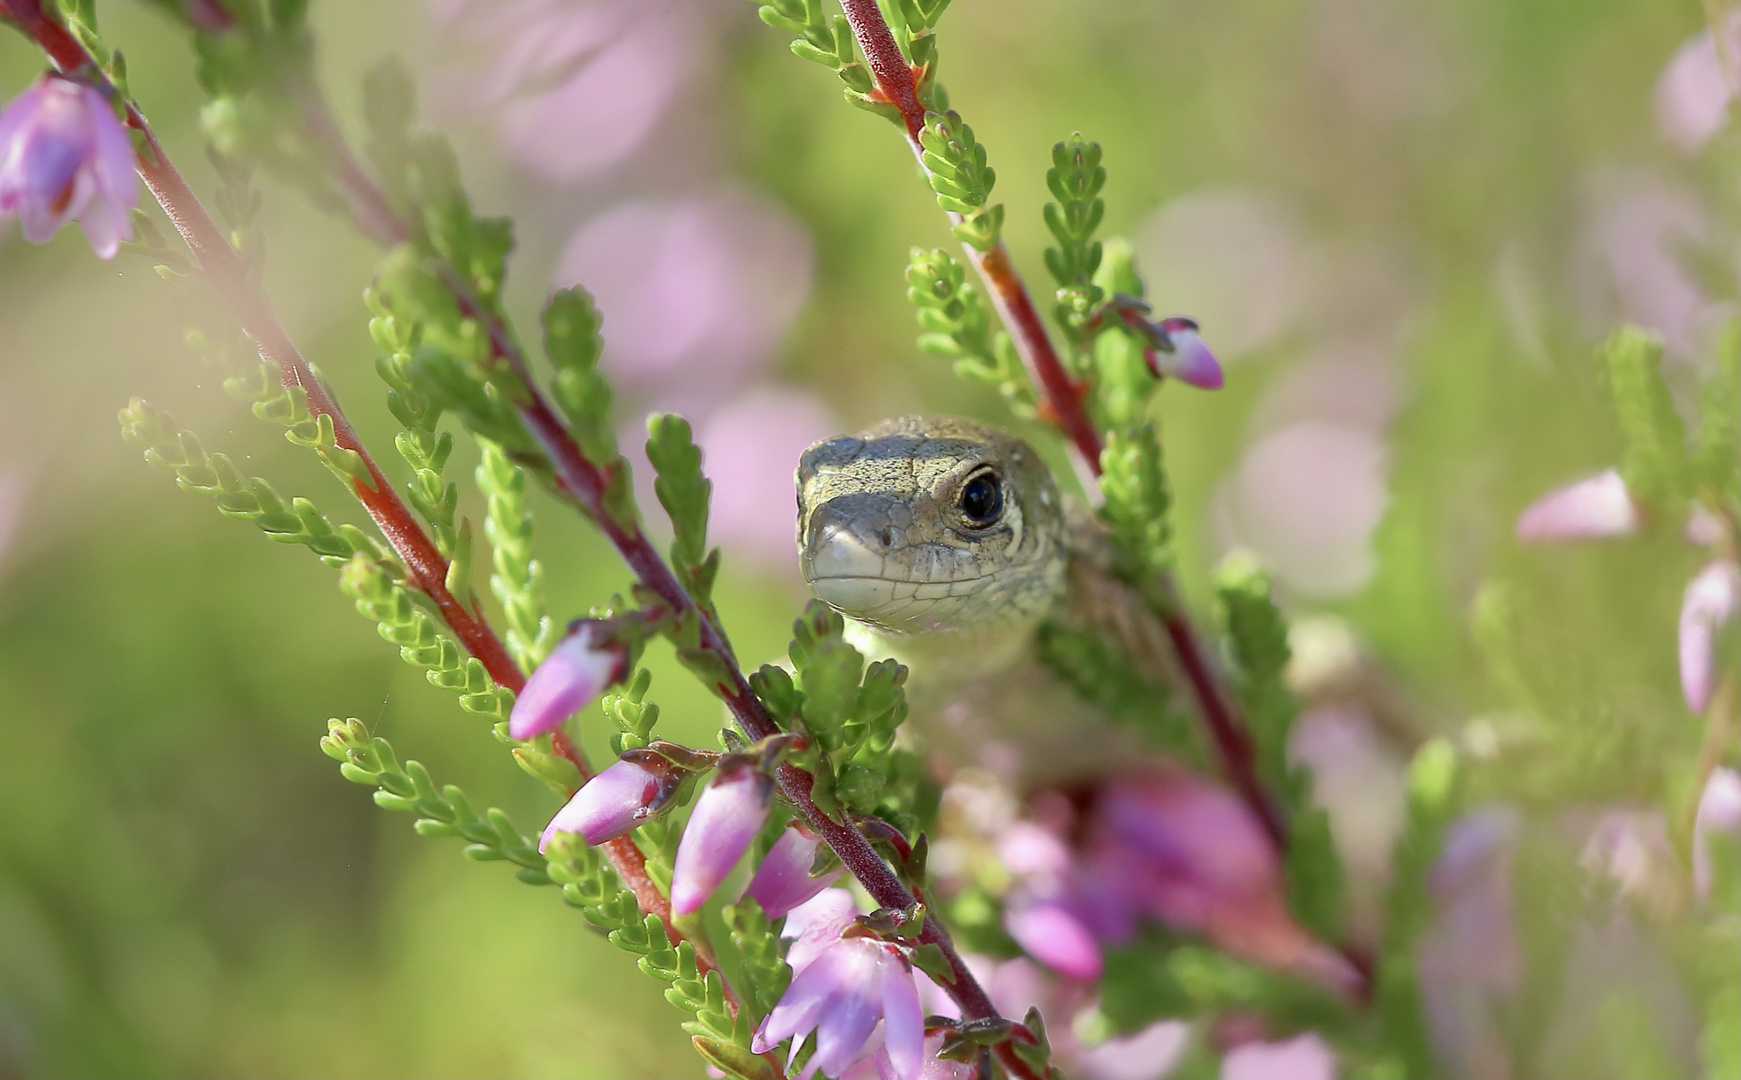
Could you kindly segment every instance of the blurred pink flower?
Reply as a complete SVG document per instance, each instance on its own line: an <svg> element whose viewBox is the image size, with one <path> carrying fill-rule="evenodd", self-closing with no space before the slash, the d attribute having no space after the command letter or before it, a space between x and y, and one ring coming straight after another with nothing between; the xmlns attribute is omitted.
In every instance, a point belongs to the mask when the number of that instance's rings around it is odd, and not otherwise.
<svg viewBox="0 0 1741 1080"><path fill-rule="evenodd" d="M607 687L622 679L627 672L628 650L621 642L607 638L599 641L602 632L596 623L582 622L561 641L532 673L514 702L509 719L509 733L514 739L526 740L556 730L574 713L600 696Z"/></svg>
<svg viewBox="0 0 1741 1080"><path fill-rule="evenodd" d="M1642 525L1640 513L1617 470L1610 469L1600 474L1568 484L1538 498L1520 513L1515 528L1517 538L1524 542L1555 542L1623 537L1635 534Z"/></svg>
<svg viewBox="0 0 1741 1080"><path fill-rule="evenodd" d="M1580 284L1587 321L1605 333L1616 321L1629 321L1660 333L1669 356L1684 358L1701 354L1734 310L1708 297L1687 261L1686 252L1699 250L1713 234L1710 216L1692 194L1650 173L1639 170L1603 170L1593 175L1588 184L1590 209L1583 243L1577 253L1574 273Z"/></svg>
<svg viewBox="0 0 1741 1080"><path fill-rule="evenodd" d="M1298 313L1303 290L1304 259L1293 218L1268 195L1232 189L1208 189L1186 194L1162 206L1136 229L1135 241L1150 300L1166 309L1188 311L1210 328L1223 359L1235 360L1269 342L1292 324Z"/></svg>
<svg viewBox="0 0 1741 1080"><path fill-rule="evenodd" d="M1687 40L1669 61L1658 80L1653 98L1659 131L1685 153L1694 154L1725 125L1736 91L1724 72L1714 38L1708 29ZM1728 47L1731 57L1741 57L1741 16L1731 12L1727 20Z"/></svg>
<svg viewBox="0 0 1741 1080"><path fill-rule="evenodd" d="M88 85L53 74L44 76L0 110L0 216L17 213L26 240L45 244L64 225L77 219L96 254L104 260L114 257L122 241L133 238L130 213L139 196L133 143L104 93Z"/></svg>
<svg viewBox="0 0 1741 1080"><path fill-rule="evenodd" d="M1311 770L1313 802L1328 812L1335 847L1343 865L1350 932L1374 937L1382 924L1384 895L1389 879L1392 853L1406 816L1406 789L1403 762L1392 747L1381 738L1366 709L1352 703L1330 703L1307 710L1296 720L1289 738L1289 761L1306 765Z"/></svg>
<svg viewBox="0 0 1741 1080"><path fill-rule="evenodd" d="M1741 844L1741 775L1733 769L1723 767L1715 770L1707 782L1698 807L1693 840L1693 880L1695 893L1701 901L1708 901L1714 884L1714 868L1710 845L1725 840L1732 845Z"/></svg>
<svg viewBox="0 0 1741 1080"><path fill-rule="evenodd" d="M1691 712L1703 714L1708 707L1722 659L1718 649L1720 633L1733 617L1741 600L1741 568L1724 559L1707 564L1687 585L1679 618L1679 663L1684 699Z"/></svg>
<svg viewBox="0 0 1741 1080"><path fill-rule="evenodd" d="M1388 505L1388 451L1378 434L1341 424L1312 419L1296 422L1263 437L1248 449L1238 469L1217 495L1217 510L1223 532L1234 545L1247 545L1278 578L1297 592L1316 597L1341 596L1360 588L1377 568L1370 540Z"/></svg>
<svg viewBox="0 0 1741 1080"><path fill-rule="evenodd" d="M592 292L604 317L604 368L621 387L657 400L663 407L697 416L708 411L723 394L737 390L773 358L782 337L804 302L810 285L812 257L808 233L784 208L764 198L735 190L700 197L624 203L593 219L572 237L559 259L554 284L560 287L580 283Z"/></svg>
<svg viewBox="0 0 1741 1080"><path fill-rule="evenodd" d="M1091 1047L1078 1047L1070 1054L1071 1072L1090 1080L1159 1080L1171 1073L1189 1047L1190 1025L1183 1021L1165 1020L1156 1022L1128 1035L1111 1038Z"/></svg>
<svg viewBox="0 0 1741 1080"><path fill-rule="evenodd" d="M1428 890L1438 907L1436 918L1419 939L1416 951L1416 971L1428 1024L1438 1054L1453 1075L1507 1076L1510 1044L1497 1018L1521 985L1523 962L1513 913L1511 871L1519 816L1507 807L1488 807L1460 818L1446 830L1440 856L1429 873Z"/></svg>
<svg viewBox="0 0 1741 1080"><path fill-rule="evenodd" d="M446 78L436 82L431 95L437 110L486 117L509 153L549 181L572 182L606 171L636 152L672 104L694 62L697 40L696 21L705 17L705 4L664 0L441 0L433 5L445 44L455 56Z"/></svg>
<svg viewBox="0 0 1741 1080"><path fill-rule="evenodd" d="M1064 976L1086 982L1097 980L1103 972L1103 960L1099 945L1090 929L1062 898L1056 897L1033 897L1013 895L1006 900L1003 921L1004 929L1027 953Z"/></svg>
<svg viewBox="0 0 1741 1080"><path fill-rule="evenodd" d="M1625 898L1642 903L1665 915L1672 910L1679 892L1677 861L1670 843L1667 820L1658 809L1615 809L1602 814L1591 829L1578 861L1586 872L1606 879Z"/></svg>
<svg viewBox="0 0 1741 1080"><path fill-rule="evenodd" d="M688 915L698 910L748 849L768 815L772 793L772 779L753 765L732 763L722 766L702 791L684 829L675 858L670 893L672 909L676 915Z"/></svg>
<svg viewBox="0 0 1741 1080"><path fill-rule="evenodd" d="M1247 423L1252 432L1268 433L1303 420L1318 420L1379 434L1387 429L1402 403L1402 384L1389 352L1371 344L1354 341L1340 341L1323 346L1277 376L1254 407Z"/></svg>
<svg viewBox="0 0 1741 1080"><path fill-rule="evenodd" d="M1228 1051L1221 1064L1220 1080L1332 1080L1336 1077L1335 1058L1330 1046L1316 1032L1305 1032L1289 1040L1277 1042L1247 1042Z"/></svg>
<svg viewBox="0 0 1741 1080"><path fill-rule="evenodd" d="M1132 933L1136 917L1155 918L1179 929L1199 932L1230 953L1345 989L1357 982L1359 977L1337 953L1320 943L1295 922L1288 909L1278 854L1249 809L1227 787L1177 766L1167 765L1109 780L1102 788L1085 831L1078 899L1101 938L1118 941Z"/></svg>
<svg viewBox="0 0 1741 1080"><path fill-rule="evenodd" d="M754 559L766 569L798 574L795 556L796 511L792 494L793 472L805 447L840 430L833 416L818 398L805 391L765 385L747 391L720 405L698 422L696 441L704 453L704 469L714 486L709 522L710 534L730 551Z"/></svg>
<svg viewBox="0 0 1741 1080"><path fill-rule="evenodd" d="M21 467L0 464L0 568L4 567L5 557L20 520L26 492L25 473Z"/></svg>

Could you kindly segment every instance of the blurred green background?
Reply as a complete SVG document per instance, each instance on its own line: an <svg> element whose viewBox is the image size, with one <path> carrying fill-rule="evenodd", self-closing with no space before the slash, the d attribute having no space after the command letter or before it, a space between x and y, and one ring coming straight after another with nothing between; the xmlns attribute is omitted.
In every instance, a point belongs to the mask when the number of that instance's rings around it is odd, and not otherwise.
<svg viewBox="0 0 1741 1080"><path fill-rule="evenodd" d="M1291 609L1346 615L1414 697L1426 722L1448 729L1509 701L1470 633L1470 605L1484 579L1505 578L1536 670L1550 672L1566 715L1615 716L1626 731L1697 730L1677 715L1673 615L1693 554L1665 543L1625 549L1520 552L1509 537L1513 514L1538 492L1609 463L1616 450L1588 350L1623 315L1655 324L1670 339L1670 381L1691 386L1734 278L1730 148L1684 158L1657 133L1651 105L1659 72L1702 19L1690 0L957 0L940 29L941 80L992 156L1013 250L1043 300L1044 176L1052 143L1078 128L1107 147L1107 232L1134 235L1157 307L1197 314L1230 367L1225 391L1162 394L1187 592L1230 544L1253 546L1276 566ZM338 592L334 573L182 494L116 435L115 410L142 394L286 492L359 520L318 464L248 416L182 343L185 302L137 256L99 264L73 229L38 250L0 225L0 995L0 1076L701 1075L656 987L558 900L381 812L315 748L328 716L359 716L435 773L534 829L556 808L479 724L405 666ZM528 329L570 235L632 196L683 198L729 186L782 206L810 237L810 289L789 330L780 316L752 372L847 427L918 408L1001 417L1000 405L917 352L901 274L910 245L947 245L945 226L891 126L842 103L832 75L792 57L746 2L572 3L573 16L600 19L576 69L635 43L648 84L617 78L591 107L652 117L612 160L550 168L509 144L475 73L497 62L489 35L467 33L479 5L315 0L311 16L334 110L354 133L361 74L388 53L407 58L426 84L425 120L451 129L480 208L520 222L509 297ZM391 434L360 299L377 253L295 193L264 180L269 287L283 317L382 457ZM141 3L99 2L99 18L173 158L208 192L189 48L176 29ZM746 659L777 655L803 595L779 552L729 557L719 604ZM626 581L610 551L545 499L538 543L558 618L577 613ZM661 655L655 687L671 736L710 743L717 707ZM0 97L17 93L44 65L16 34L0 34ZM1537 798L1654 794L1644 772L1576 779ZM560 111L541 136L560 150L600 136ZM508 3L488 17L535 23L562 3ZM623 394L625 424L662 397L658 387ZM784 493L787 465L748 488ZM693 298L676 283L662 296L678 312Z"/></svg>

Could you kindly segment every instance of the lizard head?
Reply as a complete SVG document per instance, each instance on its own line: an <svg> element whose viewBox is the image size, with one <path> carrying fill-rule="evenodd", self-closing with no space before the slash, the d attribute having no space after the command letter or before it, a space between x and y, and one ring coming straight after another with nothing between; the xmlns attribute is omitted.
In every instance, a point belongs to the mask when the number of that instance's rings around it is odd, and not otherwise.
<svg viewBox="0 0 1741 1080"><path fill-rule="evenodd" d="M933 630L1004 630L1043 619L1062 591L1065 563L1063 504L1050 471L1029 446L1012 435L964 418L911 416L888 420L859 433L823 440L805 451L797 468L798 540L803 574L813 594L837 611L885 633L904 634Z"/></svg>

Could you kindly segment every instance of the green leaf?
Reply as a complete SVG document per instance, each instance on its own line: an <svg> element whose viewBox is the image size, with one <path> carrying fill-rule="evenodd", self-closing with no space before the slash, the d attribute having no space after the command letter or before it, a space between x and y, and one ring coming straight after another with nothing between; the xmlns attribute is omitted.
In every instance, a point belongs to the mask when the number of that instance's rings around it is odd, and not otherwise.
<svg viewBox="0 0 1741 1080"><path fill-rule="evenodd" d="M1605 368L1625 445L1620 471L1632 496L1648 504L1673 502L1689 495L1690 477L1683 427L1661 373L1661 342L1639 327L1621 327L1597 353Z"/></svg>

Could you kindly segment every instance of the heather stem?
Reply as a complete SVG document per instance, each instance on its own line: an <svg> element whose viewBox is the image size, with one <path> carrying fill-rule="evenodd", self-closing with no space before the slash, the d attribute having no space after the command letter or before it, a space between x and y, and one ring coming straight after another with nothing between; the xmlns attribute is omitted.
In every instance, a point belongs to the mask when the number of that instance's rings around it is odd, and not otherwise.
<svg viewBox="0 0 1741 1080"><path fill-rule="evenodd" d="M1031 377L1043 391L1050 416L1073 445L1091 476L1100 476L1101 437L1085 410L1082 390L1065 370L1025 286L1002 242L981 251L970 244L963 244ZM1285 824L1257 777L1252 739L1231 698L1218 681L1193 627L1177 603L1158 611L1230 779L1280 851L1288 844ZM843 10L875 76L880 94L901 109L909 145L924 166L918 134L925 122L912 75L875 0L841 0ZM1169 575L1160 585L1167 594L1177 592ZM949 213L952 224L961 224L961 214Z"/></svg>

